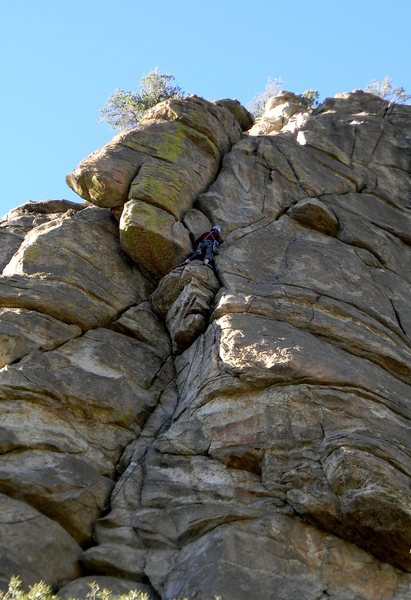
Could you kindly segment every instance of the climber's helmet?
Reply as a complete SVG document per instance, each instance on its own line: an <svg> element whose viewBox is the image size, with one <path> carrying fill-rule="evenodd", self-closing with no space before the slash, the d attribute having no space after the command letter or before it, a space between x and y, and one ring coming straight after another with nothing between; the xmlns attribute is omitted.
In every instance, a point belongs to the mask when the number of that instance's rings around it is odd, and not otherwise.
<svg viewBox="0 0 411 600"><path fill-rule="evenodd" d="M216 230L221 233L221 227L219 225L215 225L211 228L214 230Z"/></svg>

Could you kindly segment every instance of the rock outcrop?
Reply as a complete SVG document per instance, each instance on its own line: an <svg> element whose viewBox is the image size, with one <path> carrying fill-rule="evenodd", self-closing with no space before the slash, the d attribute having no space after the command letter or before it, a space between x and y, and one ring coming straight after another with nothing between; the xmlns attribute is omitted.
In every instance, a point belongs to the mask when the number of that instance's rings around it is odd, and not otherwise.
<svg viewBox="0 0 411 600"><path fill-rule="evenodd" d="M84 198L101 207L115 208L120 218L120 238L123 249L147 275L157 278L164 276L182 260L191 250L189 233L181 220L199 194L207 189L216 177L222 157L241 136L242 127L248 129L252 122L251 116L240 104L233 101L207 102L197 96L186 100L173 99L159 104L146 114L138 127L120 134L109 144L83 161L67 178L67 183Z"/></svg>
<svg viewBox="0 0 411 600"><path fill-rule="evenodd" d="M290 93L273 100L253 129L251 116L235 101L208 102L197 97L160 103L141 123L83 161L68 177L69 184L93 206L54 201L18 207L0 223L3 242L0 305L1 495L0 584L18 571L26 584L44 578L65 598L85 594L92 580L119 593L135 588L162 600L189 598L324 600L405 600L411 594L411 504L410 500L411 332L411 216L411 107L392 104L360 91L329 99L311 113ZM196 261L179 267L200 232L218 221L226 240L212 270Z"/></svg>

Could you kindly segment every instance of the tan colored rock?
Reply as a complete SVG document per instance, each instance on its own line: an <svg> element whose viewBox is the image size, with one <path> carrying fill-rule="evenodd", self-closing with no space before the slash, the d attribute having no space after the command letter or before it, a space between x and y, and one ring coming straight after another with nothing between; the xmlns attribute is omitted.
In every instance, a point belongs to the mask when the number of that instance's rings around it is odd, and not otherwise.
<svg viewBox="0 0 411 600"><path fill-rule="evenodd" d="M112 141L101 149L94 152L82 161L66 178L66 182L80 197L101 207L108 208L120 206L125 202L131 182L143 163L145 158L144 147L135 150L129 143L136 130L122 132L115 136Z"/></svg>
<svg viewBox="0 0 411 600"><path fill-rule="evenodd" d="M298 113L301 114L307 113L307 107L299 96L291 92L284 91L270 98L267 102L264 109L263 115L257 119L255 125L250 129L249 134L254 136L263 135L268 135L282 130L289 122L291 118Z"/></svg>
<svg viewBox="0 0 411 600"><path fill-rule="evenodd" d="M195 194L195 188L191 171L186 168L179 168L164 161L153 163L145 163L140 169L138 175L131 184L129 195L129 200L135 200L139 203L144 202L170 214L177 220L181 220L184 214L192 205L192 200Z"/></svg>
<svg viewBox="0 0 411 600"><path fill-rule="evenodd" d="M396 274L387 269L378 269L375 274L376 281L386 290L386 294L393 308L396 319L396 325L405 336L409 337L411 333L411 308L409 303L409 299L411 291L411 284Z"/></svg>
<svg viewBox="0 0 411 600"><path fill-rule="evenodd" d="M219 286L217 279L209 267L201 265L196 261L173 271L163 278L160 284L151 298L154 309L160 316L165 317L165 321L172 340L174 352L180 353L193 343L196 338L204 331L207 325L212 301Z"/></svg>
<svg viewBox="0 0 411 600"><path fill-rule="evenodd" d="M335 236L338 230L338 220L333 211L316 198L307 198L294 205L288 210L287 214L301 223L326 234Z"/></svg>
<svg viewBox="0 0 411 600"><path fill-rule="evenodd" d="M85 208L85 204L79 204L64 200L45 200L47 201L33 202L31 201L16 208L8 212L0 221L0 271L4 268L18 249L23 240L25 235L32 229L46 222L66 216L72 216L77 212Z"/></svg>
<svg viewBox="0 0 411 600"><path fill-rule="evenodd" d="M116 225L109 212L95 207L91 207L68 219L58 219L35 228L28 233L23 244L4 270L0 283L1 295L0 306L27 309L45 313L64 322L86 328L105 324L121 310L137 301L147 297L151 286L121 252ZM101 260L101 248L105 251L105 259Z"/></svg>
<svg viewBox="0 0 411 600"><path fill-rule="evenodd" d="M0 226L0 240L1 246L0 267L1 271L6 266L14 254L18 249L24 238L24 236L19 232L13 229L7 227L2 224Z"/></svg>
<svg viewBox="0 0 411 600"><path fill-rule="evenodd" d="M38 349L46 351L53 349L72 338L77 337L81 334L81 329L75 325L67 325L46 314L22 309L2 308L0 312L0 368L21 358L33 350Z"/></svg>
<svg viewBox="0 0 411 600"><path fill-rule="evenodd" d="M176 547L180 542L197 537L199 528L203 531L212 530L218 524L225 521L224 515L228 515L228 520L247 519L245 507L255 502L255 510L250 506L250 517L254 517L263 510L264 501L268 496L258 477L254 474L235 469L229 470L219 461L192 454L180 455L169 452L161 453L151 450L146 454L147 480L143 481L141 492L140 507L134 512L132 525L142 539L155 541L158 547ZM162 517L169 522L168 529L163 529L159 521L160 509L164 510L167 504L168 513L162 512ZM203 499L203 505L212 505L208 511L205 506L196 513L194 509L198 507L199 496ZM166 449L166 440L161 440L161 446Z"/></svg>
<svg viewBox="0 0 411 600"><path fill-rule="evenodd" d="M393 224L402 213L398 203L360 189L374 180L370 169L347 162L356 132L348 128L338 114L319 111L312 118L324 119L325 142L321 147L276 136L268 141L250 138L235 145L212 189L201 196L199 205L211 222L220 222L229 233L216 266L223 285L211 325L177 360L179 399L171 424L155 439L156 454L146 454L143 468L135 467L134 489L143 506L134 509L134 526L140 542L150 546L146 568L160 593L168 598L180 590L187 594L219 594L237 599L242 590L264 598L269 580L258 590L262 562L267 561L267 577L272 576L273 564L287 596L299 598L313 592L314 599L325 591L334 598L406 598L410 588L409 578L387 565L377 586L374 575L382 567L378 559L409 569L406 539L410 516L406 501L409 471L407 386L410 361L405 303L408 287L403 223ZM270 511L292 511L329 532L320 544L336 548L360 567L355 584L325 565L325 559L313 566L312 559L301 553L301 574L289 581L278 560L278 536L275 551L258 543L256 566L238 560L231 552L217 554L220 548L251 547L239 537L252 522L250 540L256 536L253 519L229 524L223 521L208 534L200 512L218 515L213 502L223 502L224 495L243 498L248 510L270 506ZM331 190L345 187L345 194L321 193L317 209L328 216L327 236L316 228L316 218L309 219L311 230L281 214L309 196L316 196L320 188ZM154 308L165 317L182 292L176 280L165 278L152 297ZM275 530L285 536L280 543L282 557L300 547L278 513ZM377 112L369 122L373 133L383 114L384 103L375 102ZM219 555L208 571L210 535L221 535L209 556ZM225 474L235 472L243 480L234 492ZM117 517L118 536L126 513L113 511L113 525ZM198 512L181 504L181 498L202 504ZM350 96L336 103L349 116ZM273 181L278 192L275 204L267 202ZM364 110L367 101L355 99L353 110ZM182 589L181 568L191 573ZM335 212L343 226L336 232L336 220L329 211ZM215 469L215 460L227 466L226 472ZM203 477L216 483L216 489L203 484ZM299 528L302 523L293 516L289 523ZM260 481L265 492L256 501ZM228 537L227 528L231 526L236 543ZM303 574L313 568L306 586ZM222 588L214 585L220 572ZM395 273L384 267L395 262ZM170 330L177 323L167 317ZM232 587L239 580L240 590Z"/></svg>
<svg viewBox="0 0 411 600"><path fill-rule="evenodd" d="M340 207L349 211L360 217L366 222L371 223L384 231L391 233L406 243L410 244L411 218L409 214L381 198L376 193L356 193L346 194L342 196L339 195L325 196L320 199L325 200L337 208Z"/></svg>
<svg viewBox="0 0 411 600"><path fill-rule="evenodd" d="M348 384L347 375L358 388L367 387L367 381L373 380L374 391L395 401L393 406L402 406L405 411L407 406L400 400L407 387L383 372L377 380L378 368L356 356L356 380L352 374L353 360L349 353L345 353L336 347L290 325L250 314L246 316L236 314L223 317L214 324L221 329L220 354L224 369L244 381L259 384L263 377L268 384L287 381L297 383L303 381L324 384L330 380L336 385Z"/></svg>
<svg viewBox="0 0 411 600"><path fill-rule="evenodd" d="M227 99L215 101L215 105L222 106L231 112L234 116L240 125L242 131L248 131L252 126L254 122L254 118L252 114L241 105L237 100Z"/></svg>
<svg viewBox="0 0 411 600"><path fill-rule="evenodd" d="M125 205L120 222L120 239L122 247L125 251L138 265L142 272L148 276L158 279L164 276L172 269L185 259L187 255L192 254L192 246L188 232L184 225L172 217L169 213L144 202L131 200Z"/></svg>
<svg viewBox="0 0 411 600"><path fill-rule="evenodd" d="M122 247L144 272L158 278L163 276L178 264L191 250L188 233L180 222L185 212L190 209L199 193L204 192L214 179L218 171L221 158L241 136L241 127L234 115L238 115L243 126L248 126L248 112L234 102L210 103L201 98L194 96L186 99L168 99L147 112L137 128L118 135L105 147L84 160L67 178L68 184L80 195L98 206L114 208L120 207L129 200L121 216L120 225Z"/></svg>
<svg viewBox="0 0 411 600"><path fill-rule="evenodd" d="M188 285L195 284L200 287L202 287L215 293L219 288L219 283L214 273L211 269L193 262L185 266L171 272L165 277L161 281L154 292L151 296L151 302L155 312L162 317L166 317L167 313L173 304Z"/></svg>
<svg viewBox="0 0 411 600"><path fill-rule="evenodd" d="M73 215L82 210L86 207L86 203L79 203L66 200L44 200L40 201L29 201L9 211L5 217L6 221L13 221L17 219L20 219L25 216L33 218L32 227L42 224L37 220L42 215L49 215L49 219L54 219L58 215L66 214Z"/></svg>
<svg viewBox="0 0 411 600"><path fill-rule="evenodd" d="M208 323L208 316L210 312L210 305L214 296L213 291L200 285L196 281L187 285L167 312L166 323L172 339L175 352L180 352L190 346L199 335L205 330Z"/></svg>
<svg viewBox="0 0 411 600"><path fill-rule="evenodd" d="M318 295L307 289L290 286L277 285L270 293L266 293L263 298L255 295L245 294L229 294L223 289L216 299L211 321L227 314L246 312L276 320L284 321L321 337L357 356L362 356L381 366L396 377L410 383L411 371L410 367L411 353L407 341L372 317L348 304Z"/></svg>
<svg viewBox="0 0 411 600"><path fill-rule="evenodd" d="M0 443L1 452L22 451L45 448L64 453L74 453L80 456L86 453L90 455L91 461L103 462L105 473L110 473L110 465L104 461L100 453L92 449L84 438L59 410L50 411L48 404L41 405L30 402L30 398L38 398L40 394L33 390L31 396L28 390L24 389L21 392L21 399L27 396L28 402L18 402L19 398L17 391L13 393L13 389L11 385L1 391L2 425ZM2 375L2 379L8 374L6 370ZM25 425L30 422L30 429Z"/></svg>
<svg viewBox="0 0 411 600"><path fill-rule="evenodd" d="M343 241L355 247L357 253L361 250L367 250L371 255L372 265L378 268L385 267L409 281L411 277L408 268L411 258L411 251L409 245L384 227L376 227L371 220L366 220L360 216L353 213L355 209L355 204L343 207L339 204L332 202L333 211L338 217L340 226L337 237ZM327 203L327 195L322 199Z"/></svg>
<svg viewBox="0 0 411 600"><path fill-rule="evenodd" d="M205 232L210 230L213 224L209 220L204 213L197 209L190 209L184 214L183 222L185 226L188 230L193 243L199 238L201 234Z"/></svg>
<svg viewBox="0 0 411 600"><path fill-rule="evenodd" d="M145 302L135 307L132 307L123 313L120 318L113 322L112 329L130 336L148 345L151 351L159 355L164 361L171 352L171 346L169 337L163 323L159 318L152 310L149 302Z"/></svg>
<svg viewBox="0 0 411 600"><path fill-rule="evenodd" d="M312 289L314 293L347 303L380 320L388 326L400 331L392 304L383 286L376 281L374 275L358 256L353 248L333 238L297 225L295 221L284 216L279 220L260 229L256 229L224 249L219 259L220 276L225 287L246 293L269 293L279 284ZM241 268L237 272L232 266L241 262Z"/></svg>
<svg viewBox="0 0 411 600"><path fill-rule="evenodd" d="M359 174L349 169L346 165L315 149L300 145L284 137L277 136L266 138L249 138L236 144L230 154L225 158L223 172L207 192L199 197L198 206L206 214L210 221L220 223L225 235L235 229L247 226L251 223L271 222L297 201L326 194L335 189L341 190L341 195L353 191L364 182Z"/></svg>
<svg viewBox="0 0 411 600"><path fill-rule="evenodd" d="M18 363L2 371L0 378L0 396L5 414L1 439L5 455L0 463L0 479L3 490L11 496L22 498L62 526L76 539L85 544L90 539L95 521L108 502L116 463L123 449L140 430L158 401L164 388L174 376L173 366L165 361L165 354L154 353L146 343L110 330L97 329L64 344L57 349L46 353L34 352Z"/></svg>
<svg viewBox="0 0 411 600"><path fill-rule="evenodd" d="M181 392L187 399L187 403L180 404L180 417L159 439L156 446L165 455L207 454L235 468L261 476L265 490L269 491L273 501L293 506L296 512L317 522L320 526L356 543L381 559L408 569L407 534L410 516L407 498L409 458L396 449L407 444L407 407L403 400L406 387L397 387L396 378L389 378L376 368L372 375L367 361L356 360L357 381L352 380L351 356L340 353L339 360L331 355L336 351L330 345L320 354L314 345L306 350L301 334L296 330L296 338L287 337L288 326L279 328L275 344L271 343L267 320L263 319L262 329L255 328L236 330L230 325L220 341L220 357L206 353L207 340L203 348L197 347L181 358L180 371ZM382 404L365 417L371 394L376 402L384 398ZM225 376L225 399L216 390L215 381ZM344 461L330 459L330 469L338 469L335 480L326 466L328 457L339 457L341 451ZM255 322L251 315L236 315L235 323ZM152 502L158 507L159 497L144 496L146 505ZM367 511L367 535L360 527ZM338 417L339 406L345 406L346 418ZM331 364L340 369L339 374L328 371ZM283 387L272 388L277 376ZM169 478L175 482L176 471L169 470ZM227 382L227 371L236 377L234 381ZM394 523L403 523L394 533L391 529ZM154 489L146 478L147 493ZM373 381L373 392L366 388L369 381ZM327 381L333 381L332 389L327 390ZM367 464L367 476L360 465ZM256 392L256 386L266 391ZM262 382L265 377L269 388Z"/></svg>
<svg viewBox="0 0 411 600"><path fill-rule="evenodd" d="M408 215L410 184L408 162L409 107L394 106L369 94L356 92L328 100L309 114L295 113L276 135L236 137L238 106L224 107L195 98L180 103L161 103L127 139L135 154L136 176L124 164L126 201L133 188L134 246L156 288L137 285L113 235L95 237L93 260L100 271L69 272L67 285L63 258L30 261L31 225L24 232L26 240L11 262L16 271L2 278L2 302L25 302L41 291L54 318L73 324L70 303L78 304L84 334L48 351L33 349L17 362L1 369L0 478L11 498L25 498L55 526L83 541L82 567L97 578L112 572L122 584L132 578L148 581L161 598L187 597L262 600L269 593L293 600L331 598L338 600L408 600L410 593L410 430L411 332ZM179 236L169 234L183 219L187 241L200 222L220 223L225 242L212 270L197 263L162 271L152 247L158 243L177 258ZM94 245L82 228L106 230L108 211L90 209L40 225L40 231L63 229L80 254ZM120 185L106 176L120 145L107 148L88 163L89 173L100 168L102 187ZM122 260L106 269L106 257L115 248ZM58 295L63 316L57 315L52 283ZM87 472L97 495L88 495ZM24 305L25 310L46 311L45 300L39 309ZM21 557L12 564L27 566ZM114 209L119 217L123 200Z"/></svg>

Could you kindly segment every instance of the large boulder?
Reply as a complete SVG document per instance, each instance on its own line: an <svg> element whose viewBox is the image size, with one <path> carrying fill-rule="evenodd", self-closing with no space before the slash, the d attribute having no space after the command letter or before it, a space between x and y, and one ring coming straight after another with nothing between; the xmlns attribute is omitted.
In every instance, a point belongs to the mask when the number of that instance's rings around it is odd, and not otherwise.
<svg viewBox="0 0 411 600"><path fill-rule="evenodd" d="M19 575L25 587L42 580L53 586L61 585L81 575L79 560L81 548L59 524L45 516L39 511L22 501L0 494L1 517L0 560L1 567L0 576L0 586L3 590L7 590L9 579L13 576Z"/></svg>
<svg viewBox="0 0 411 600"><path fill-rule="evenodd" d="M16 361L35 349L52 350L70 339L81 335L81 329L76 325L68 325L46 314L31 310L10 308L0 308L0 368Z"/></svg>
<svg viewBox="0 0 411 600"><path fill-rule="evenodd" d="M145 115L136 128L120 133L105 147L86 158L67 178L68 184L84 198L99 206L114 208L120 217L121 245L123 249L148 276L159 279L180 263L192 250L188 232L182 222L185 212L191 209L198 194L206 190L216 177L222 157L241 136L242 129L248 129L252 117L238 102L226 100L214 103L208 102L201 98L194 96L186 99L170 99L158 104Z"/></svg>
<svg viewBox="0 0 411 600"><path fill-rule="evenodd" d="M167 212L149 204L138 201L130 201L125 204L120 223L120 238L122 246L135 261L143 272L149 277L161 278L186 258L188 254L192 254L192 246L188 231L182 223L176 220Z"/></svg>
<svg viewBox="0 0 411 600"><path fill-rule="evenodd" d="M189 598L196 589L196 598L207 600L211 597L232 598L243 600L250 598L287 598L313 600L320 598L335 598L339 600L361 600L365 598L393 598L405 600L407 591L406 585L396 593L394 588L402 586L401 578L393 569L385 568L382 572L380 564L370 564L368 555L336 538L313 528L295 519L282 515L278 515L264 520L249 521L217 527L201 538L187 545L179 555L175 567L167 578L163 597L169 599L175 598L177 593Z"/></svg>
<svg viewBox="0 0 411 600"><path fill-rule="evenodd" d="M125 308L146 298L151 288L149 284L136 267L121 251L116 223L107 210L90 207L69 218L62 218L47 222L29 231L18 249L4 269L0 284L1 293L0 306L11 308L20 308L45 313L65 323L77 325L83 329L104 325ZM21 319L26 318L21 312Z"/></svg>
<svg viewBox="0 0 411 600"><path fill-rule="evenodd" d="M72 202L65 200L47 200L38 202L30 201L8 212L0 221L0 269L2 270L8 263L23 241L26 234L35 227L44 223L63 217L73 216L77 212L84 209L86 205Z"/></svg>

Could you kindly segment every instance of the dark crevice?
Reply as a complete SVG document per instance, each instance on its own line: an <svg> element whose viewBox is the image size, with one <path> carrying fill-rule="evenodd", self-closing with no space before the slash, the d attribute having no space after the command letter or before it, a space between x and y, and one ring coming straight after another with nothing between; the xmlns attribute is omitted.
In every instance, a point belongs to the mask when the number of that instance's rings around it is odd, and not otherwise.
<svg viewBox="0 0 411 600"><path fill-rule="evenodd" d="M360 255L357 253L356 248L360 249L365 250L371 254L378 262L382 266L388 270L390 270L386 265L384 259L379 255L378 255L374 249L365 243L356 242L358 243L348 242L339 238L338 238L340 242L344 244L353 248L356 252L357 256L362 260ZM371 266L373 265L368 265Z"/></svg>
<svg viewBox="0 0 411 600"><path fill-rule="evenodd" d="M381 128L380 134L379 135L376 141L373 149L370 155L370 157L368 161L368 165L373 161L373 157L376 151L385 132L385 129L384 124Z"/></svg>
<svg viewBox="0 0 411 600"><path fill-rule="evenodd" d="M382 224L375 221L371 218L369 222L376 227L381 229L383 231L388 233L394 237L399 239L403 243L408 246L411 246L411 236L398 231L394 227L390 227L389 225Z"/></svg>
<svg viewBox="0 0 411 600"><path fill-rule="evenodd" d="M389 299L391 304L397 320L398 325L406 337L407 337L407 333L402 324L399 312L398 312L392 299L390 297Z"/></svg>

